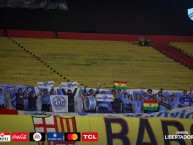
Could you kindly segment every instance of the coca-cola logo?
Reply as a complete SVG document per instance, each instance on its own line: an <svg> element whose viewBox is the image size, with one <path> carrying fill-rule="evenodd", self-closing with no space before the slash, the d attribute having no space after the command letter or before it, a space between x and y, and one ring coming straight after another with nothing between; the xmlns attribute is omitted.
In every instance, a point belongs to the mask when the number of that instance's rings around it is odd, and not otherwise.
<svg viewBox="0 0 193 145"><path fill-rule="evenodd" d="M12 139L21 139L22 140L27 138L27 135L26 134L16 135L14 134L12 137Z"/></svg>
<svg viewBox="0 0 193 145"><path fill-rule="evenodd" d="M19 132L15 133L12 133L12 141L19 142L27 142L28 140L28 133L26 132Z"/></svg>

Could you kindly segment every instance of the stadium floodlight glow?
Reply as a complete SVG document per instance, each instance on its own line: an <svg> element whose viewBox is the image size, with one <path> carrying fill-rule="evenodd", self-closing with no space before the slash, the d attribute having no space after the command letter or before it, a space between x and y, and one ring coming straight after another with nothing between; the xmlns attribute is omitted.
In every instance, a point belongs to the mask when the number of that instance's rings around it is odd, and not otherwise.
<svg viewBox="0 0 193 145"><path fill-rule="evenodd" d="M189 18L193 21L193 8L189 8L191 9L188 9L188 14Z"/></svg>

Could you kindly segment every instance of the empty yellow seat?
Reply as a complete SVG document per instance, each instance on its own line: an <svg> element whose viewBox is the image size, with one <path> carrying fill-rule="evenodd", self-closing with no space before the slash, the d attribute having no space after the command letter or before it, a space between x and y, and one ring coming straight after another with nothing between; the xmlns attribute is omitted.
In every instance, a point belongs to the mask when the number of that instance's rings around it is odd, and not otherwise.
<svg viewBox="0 0 193 145"><path fill-rule="evenodd" d="M90 87L95 87L100 82L102 88L106 87L108 88L113 86L113 80L128 81L128 88L139 88L143 87L157 89L163 88L166 89L189 89L189 84L193 84L193 71L163 55L151 47L141 47L125 41L110 41L88 40L78 40L56 39L43 39L21 38L12 38L26 49L33 53L34 55L39 57L47 65L45 65L28 53L6 38L0 38L0 53L1 71L0 75L1 79L1 83L15 83L27 85L33 85L38 81L47 81L51 80L55 81L57 86L58 82L70 80L71 81L78 81ZM56 73L58 72L63 75L61 77ZM57 71L55 72L49 68L51 67ZM63 79L64 76L68 79Z"/></svg>

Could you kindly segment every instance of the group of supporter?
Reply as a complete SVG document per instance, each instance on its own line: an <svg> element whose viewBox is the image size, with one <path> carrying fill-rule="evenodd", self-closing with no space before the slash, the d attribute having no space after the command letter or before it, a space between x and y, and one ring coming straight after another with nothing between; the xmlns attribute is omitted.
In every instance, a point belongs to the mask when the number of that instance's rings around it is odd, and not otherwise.
<svg viewBox="0 0 193 145"><path fill-rule="evenodd" d="M143 36L141 36L137 39L139 39L139 45L142 46L151 46L151 43L149 38L148 37L146 38Z"/></svg>
<svg viewBox="0 0 193 145"><path fill-rule="evenodd" d="M39 88L37 94L35 91L31 91L29 92L26 87L23 91L22 88L20 88L16 89L16 86L12 86L14 87L14 92L16 100L15 106L16 110L35 111L42 111L51 112L52 110L52 108L50 100L50 96L52 95L56 95L58 94L57 91L54 90L54 87L49 89L47 88L41 89L43 88ZM74 112L74 97L76 93L77 89L78 88L76 88L73 93L70 89L66 91L63 88L62 91L63 95L68 95L68 111L70 112ZM11 95L10 94L9 88L7 88L5 89L5 93L3 93L3 89L1 87L0 89L0 108L8 108L9 99L11 99L7 97ZM40 110L37 105L40 101L41 105ZM26 100L27 98L28 105L26 105Z"/></svg>
<svg viewBox="0 0 193 145"><path fill-rule="evenodd" d="M158 100L163 102L169 105L171 105L171 109L175 109L181 107L189 106L193 106L193 96L192 92L187 93L187 90L184 90L182 95L177 98L176 93L168 94L166 91L165 96L162 89L157 93L153 93L152 89L148 89L147 92L143 91L143 89L141 89L140 93L134 94L130 94L129 92L120 90L113 90L112 89L111 94L113 94L114 100L113 102L98 102L98 104L96 112L101 113L111 113L109 112L118 113L144 113L142 112L148 113L157 112L155 111L144 111L143 108L143 104L144 100ZM163 105L160 105L160 103L157 111L162 111L169 110L169 108ZM95 95L100 92L99 91L97 88L94 95ZM101 91L101 94L106 94L106 92L105 91ZM87 94L86 89L84 89L84 94ZM87 95L83 96L86 97Z"/></svg>
<svg viewBox="0 0 193 145"><path fill-rule="evenodd" d="M126 91L118 90L111 90L111 94L112 94L114 98L114 102L97 102L97 108L94 112L103 113L108 113L112 112L117 113L141 113L145 112L146 113L151 113L156 111L145 111L143 109L143 101L146 100L158 100L163 102L171 106L171 109L175 109L181 107L189 106L193 106L193 95L191 91L188 94L187 90L182 91L184 92L179 96L177 96L176 93L167 93L166 91L164 94L162 89L157 93L153 93L152 89L148 89L146 93L143 89L141 89L140 93L134 94L133 92L132 94ZM83 99L88 96L94 96L94 97L98 94L105 94L108 93L103 90L101 93L98 87L95 91L92 89L88 90L84 87L84 91L80 93ZM166 106L159 104L158 110L157 111L161 111L170 110Z"/></svg>
<svg viewBox="0 0 193 145"><path fill-rule="evenodd" d="M121 90L116 90L112 89L110 93L113 95L114 101L112 102L97 102L96 109L94 110L86 110L85 107L84 101L86 97L91 96L96 97L97 94L109 94L104 90L100 90L99 87L95 89L88 89L86 87L79 89L79 94L82 100L77 103L83 104L83 108L82 111L90 112L105 113L151 113L156 111L143 111L143 104L144 100L158 100L170 105L172 109L175 109L181 107L189 106L193 106L193 95L191 91L184 90L181 96L175 94L177 93L167 93L166 91L164 94L162 88L158 93L154 93L150 88L146 92L142 89L136 93L131 93L127 91ZM41 104L41 111L45 111L48 112L52 111L52 108L50 100L50 95L57 95L58 93L54 88L46 89L39 89L38 93L32 91L28 92L28 90L23 91L20 87L18 90L15 86L14 92L15 90L16 102L16 110L36 111L40 111L36 105L39 101ZM74 106L75 104L74 97L77 92L77 88L73 90L66 90L62 89L62 95L68 95L68 112L75 112ZM6 88L5 91L7 93L3 93L3 91L0 87L0 108L7 108L8 104L8 98L9 88ZM161 111L170 110L166 106L160 104L157 111ZM28 108L26 108L26 97L28 101Z"/></svg>

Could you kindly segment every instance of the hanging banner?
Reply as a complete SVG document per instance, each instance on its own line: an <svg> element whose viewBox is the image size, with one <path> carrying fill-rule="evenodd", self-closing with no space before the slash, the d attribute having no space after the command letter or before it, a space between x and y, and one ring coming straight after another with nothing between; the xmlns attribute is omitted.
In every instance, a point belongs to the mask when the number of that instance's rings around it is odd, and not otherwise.
<svg viewBox="0 0 193 145"><path fill-rule="evenodd" d="M61 82L60 85L61 88L65 90L65 91L70 90L73 92L75 89L76 88L80 87L79 86L79 83L77 82Z"/></svg>
<svg viewBox="0 0 193 145"><path fill-rule="evenodd" d="M51 103L53 112L68 112L68 96L66 95L51 95L50 98Z"/></svg>
<svg viewBox="0 0 193 145"><path fill-rule="evenodd" d="M16 115L0 115L0 124L4 124L0 126L1 132L7 132L11 134L14 132L25 132L29 134L31 132L44 132L47 138L49 132L62 132L64 135L68 132L79 133L80 141L74 142L75 138L70 141L64 140L60 142L49 142L46 139L45 142L31 142L33 141L26 142L22 142L16 143L11 141L7 144L12 145L18 144L25 145L27 144L32 145L60 145L69 144L86 145L84 144L93 145L146 145L144 144L153 145L192 145L193 137L192 120L190 119L158 118L137 118L117 117L87 116L44 116ZM84 142L85 136L82 136L86 133L94 133L98 135L94 138L90 138L87 143ZM95 139L93 143L91 139ZM5 142L0 144L6 144Z"/></svg>
<svg viewBox="0 0 193 145"><path fill-rule="evenodd" d="M55 86L55 82L53 81L50 81L46 82L38 82L36 83L38 88L44 89L48 89L54 87Z"/></svg>
<svg viewBox="0 0 193 145"><path fill-rule="evenodd" d="M193 107L185 107L181 108L170 110L158 112L152 113L151 114L145 113L141 114L143 113L87 113L85 111L83 115L92 116L103 116L120 117L132 117L149 118L174 118L189 119L193 119ZM51 112L33 111L18 111L18 114L23 115L35 115L39 114L50 115L55 115L59 116L60 115L64 115L61 113ZM78 116L82 114L76 113L68 113L69 116Z"/></svg>

